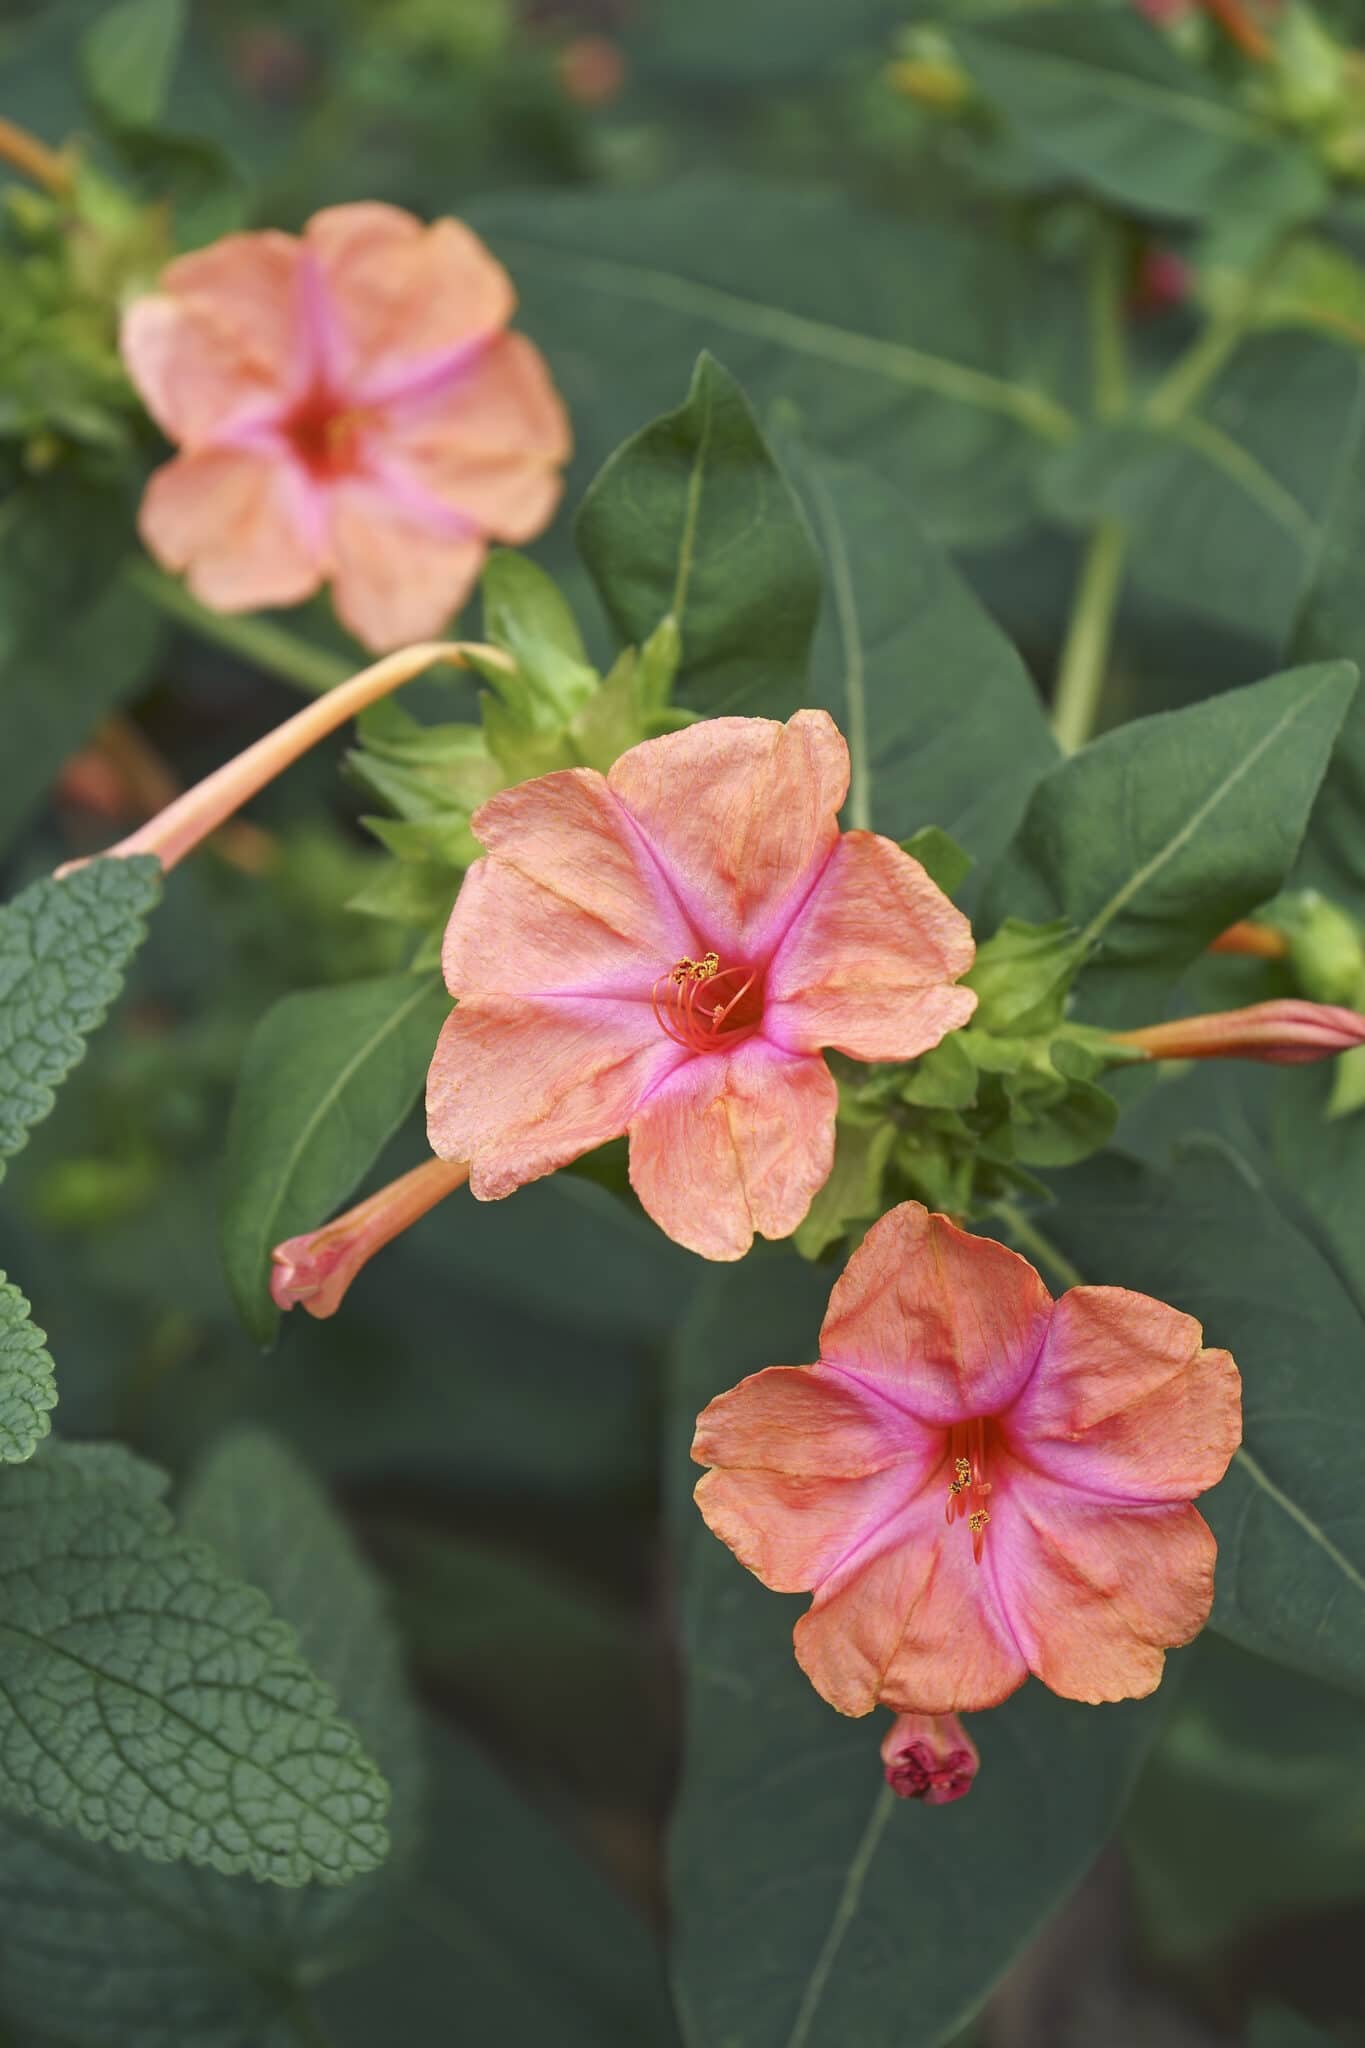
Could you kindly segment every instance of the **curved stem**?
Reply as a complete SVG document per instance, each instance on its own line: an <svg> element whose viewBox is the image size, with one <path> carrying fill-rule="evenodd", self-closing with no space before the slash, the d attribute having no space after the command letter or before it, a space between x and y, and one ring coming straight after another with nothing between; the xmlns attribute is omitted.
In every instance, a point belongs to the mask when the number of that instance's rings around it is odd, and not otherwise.
<svg viewBox="0 0 1365 2048"><path fill-rule="evenodd" d="M65 197L72 187L72 163L67 155L56 151L16 123L0 117L0 160L7 162L34 182L58 197Z"/></svg>

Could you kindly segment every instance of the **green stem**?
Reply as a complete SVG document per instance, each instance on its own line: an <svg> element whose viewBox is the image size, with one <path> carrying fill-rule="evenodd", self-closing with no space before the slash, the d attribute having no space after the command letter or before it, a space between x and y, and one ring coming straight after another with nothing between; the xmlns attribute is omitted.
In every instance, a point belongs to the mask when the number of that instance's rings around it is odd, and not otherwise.
<svg viewBox="0 0 1365 2048"><path fill-rule="evenodd" d="M1045 1234L1034 1226L1016 1205L1007 1201L998 1201L992 1207L1021 1250L1025 1251L1040 1265L1044 1267L1067 1289L1085 1284L1083 1276L1076 1267Z"/></svg>
<svg viewBox="0 0 1365 2048"><path fill-rule="evenodd" d="M181 625L239 655L273 675L314 696L325 694L354 672L345 660L312 646L285 629L255 617L216 612L200 604L181 583L161 573L149 562L139 559L126 566L125 577L138 592Z"/></svg>
<svg viewBox="0 0 1365 2048"><path fill-rule="evenodd" d="M1097 527L1088 545L1072 607L1054 694L1052 722L1055 735L1064 752L1073 752L1085 743L1093 730L1106 673L1128 539L1118 523L1106 519Z"/></svg>
<svg viewBox="0 0 1365 2048"><path fill-rule="evenodd" d="M1188 351L1180 357L1146 400L1145 411L1149 423L1166 429L1174 425L1195 405L1243 339L1261 297L1279 262L1282 245L1278 242L1248 274L1223 311L1211 319Z"/></svg>
<svg viewBox="0 0 1365 2048"><path fill-rule="evenodd" d="M1102 218L1097 224L1090 270L1090 317L1092 342L1094 411L1101 420L1120 417L1128 405L1128 371L1124 323L1125 241L1121 231Z"/></svg>

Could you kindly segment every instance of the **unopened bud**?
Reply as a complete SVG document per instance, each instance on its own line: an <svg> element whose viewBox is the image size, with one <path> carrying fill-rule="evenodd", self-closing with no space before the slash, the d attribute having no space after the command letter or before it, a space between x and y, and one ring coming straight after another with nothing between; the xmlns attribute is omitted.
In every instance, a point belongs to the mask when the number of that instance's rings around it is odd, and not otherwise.
<svg viewBox="0 0 1365 2048"><path fill-rule="evenodd" d="M393 1182L320 1229L291 1238L273 1248L270 1289L275 1305L284 1311L301 1304L314 1318L323 1319L335 1314L355 1277L375 1254L468 1179L468 1164L434 1158Z"/></svg>
<svg viewBox="0 0 1365 2048"><path fill-rule="evenodd" d="M980 1764L978 1751L957 1715L902 1714L897 1717L880 1747L886 1783L899 1798L922 1800L927 1806L950 1803L965 1796L971 1788Z"/></svg>
<svg viewBox="0 0 1365 2048"><path fill-rule="evenodd" d="M1136 1049L1154 1059L1239 1058L1294 1065L1327 1058L1365 1042L1365 1015L1343 1007L1288 997L1229 1011L1182 1018L1114 1035L1115 1044Z"/></svg>

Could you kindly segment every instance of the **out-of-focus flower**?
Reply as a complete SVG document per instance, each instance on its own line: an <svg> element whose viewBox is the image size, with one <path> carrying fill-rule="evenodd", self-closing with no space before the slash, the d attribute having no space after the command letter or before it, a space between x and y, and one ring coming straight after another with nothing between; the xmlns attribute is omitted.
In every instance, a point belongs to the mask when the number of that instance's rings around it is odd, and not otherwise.
<svg viewBox="0 0 1365 2048"><path fill-rule="evenodd" d="M435 1158L410 1171L320 1229L292 1237L273 1248L270 1290L275 1304L284 1311L301 1304L313 1318L324 1319L335 1314L355 1277L376 1253L467 1180L467 1167Z"/></svg>
<svg viewBox="0 0 1365 2048"><path fill-rule="evenodd" d="M1245 1059L1284 1064L1297 1064L1327 1058L1365 1043L1365 1016L1352 1009L1295 998L1283 998L1229 1011L1179 1018L1113 1035L1120 1044L1141 1050L1154 1059L1216 1058Z"/></svg>
<svg viewBox="0 0 1365 2048"><path fill-rule="evenodd" d="M619 97L626 81L626 61L619 44L604 36L584 35L571 40L560 53L558 61L559 76L567 96L579 105L588 108L597 108L609 105Z"/></svg>
<svg viewBox="0 0 1365 2048"><path fill-rule="evenodd" d="M1149 245L1141 253L1130 294L1130 303L1133 311L1140 316L1157 314L1188 299L1195 283L1194 272L1186 261L1173 251Z"/></svg>
<svg viewBox="0 0 1365 2048"><path fill-rule="evenodd" d="M300 238L272 230L232 235L169 265L156 294L135 301L125 314L120 345L131 377L155 419L181 451L148 482L139 528L150 551L209 607L228 612L299 603L329 581L342 623L376 651L437 633L479 576L488 539L524 542L546 525L558 501L570 441L566 417L540 354L524 336L506 331L516 303L510 279L475 235L453 219L427 226L397 208L365 202L314 214Z"/></svg>
<svg viewBox="0 0 1365 2048"><path fill-rule="evenodd" d="M833 1290L815 1367L769 1367L711 1402L699 1419L692 1456L711 1468L695 1491L707 1524L768 1587L816 1594L794 1631L797 1658L819 1691L843 1713L864 1714L880 1701L899 1713L945 1714L996 1706L1033 1673L1058 1694L1091 1703L1149 1694L1160 1681L1165 1649L1189 1641L1206 1621L1213 1595L1215 1540L1191 1500L1220 1479L1241 1437L1240 1375L1227 1352L1202 1348L1199 1324L1159 1301L1121 1288L1078 1286L1055 1301L1026 1260L907 1203L875 1223Z"/></svg>
<svg viewBox="0 0 1365 2048"><path fill-rule="evenodd" d="M1290 950L1290 942L1285 932L1275 925L1254 920L1240 920L1222 932L1210 942L1208 949L1211 953L1249 956L1273 960L1286 959Z"/></svg>
<svg viewBox="0 0 1365 2048"><path fill-rule="evenodd" d="M621 756L607 776L582 768L553 773L492 797L471 821L488 854L470 869L449 922L443 954L447 985L459 1002L442 1032L428 1082L428 1134L438 1155L469 1160L475 1197L495 1199L628 1131L631 1182L647 1212L676 1240L710 1259L740 1258L756 1233L783 1238L801 1221L832 1166L837 1090L821 1049L863 1060L909 1060L970 1017L977 998L954 984L975 956L968 922L894 842L863 830L840 835L836 818L849 782L848 748L825 712L800 711L789 722L725 717L643 743Z"/></svg>
<svg viewBox="0 0 1365 2048"><path fill-rule="evenodd" d="M885 1736L880 1752L887 1784L899 1798L919 1800L930 1806L952 1803L969 1793L981 1763L977 1749L957 1715L899 1714Z"/></svg>

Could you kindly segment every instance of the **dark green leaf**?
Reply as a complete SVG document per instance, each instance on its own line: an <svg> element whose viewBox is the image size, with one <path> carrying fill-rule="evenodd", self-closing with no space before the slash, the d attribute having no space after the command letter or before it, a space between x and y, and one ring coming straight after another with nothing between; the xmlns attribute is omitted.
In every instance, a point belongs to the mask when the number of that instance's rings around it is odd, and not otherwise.
<svg viewBox="0 0 1365 2048"><path fill-rule="evenodd" d="M1326 200L1325 181L1307 151L1283 137L1189 59L1133 8L1058 8L1002 15L953 30L954 44L981 90L1040 153L1115 205L1188 220L1229 212L1287 218L1308 216Z"/></svg>
<svg viewBox="0 0 1365 2048"><path fill-rule="evenodd" d="M227 1143L221 1241L226 1271L246 1327L259 1342L269 1342L279 1320L269 1296L270 1252L275 1243L325 1221L357 1185L409 1112L419 1093L450 1001L438 981L402 974L291 995L276 1005L256 1028L243 1057Z"/></svg>
<svg viewBox="0 0 1365 2048"><path fill-rule="evenodd" d="M38 881L0 910L0 1166L24 1146L30 1128L50 1113L56 1088L84 1055L86 1038L100 1025L121 988L127 966L145 935L145 919L160 897L161 869L155 858L96 860L65 879Z"/></svg>
<svg viewBox="0 0 1365 2048"><path fill-rule="evenodd" d="M1057 758L1036 692L1019 656L918 523L911 505L880 477L843 463L793 450L795 479L806 497L827 561L827 596L814 660L821 696L847 733L854 765L846 822L867 824L896 838L925 823L943 827L978 860L990 861L1004 846L1037 779Z"/></svg>
<svg viewBox="0 0 1365 2048"><path fill-rule="evenodd" d="M97 19L83 40L81 54L87 90L99 111L115 124L132 128L153 128L165 111L169 87L185 24L185 0L122 0Z"/></svg>
<svg viewBox="0 0 1365 2048"><path fill-rule="evenodd" d="M637 424L672 406L701 349L718 348L762 418L777 399L789 400L810 440L867 462L911 494L942 538L983 539L1005 533L1031 515L1033 469L1039 454L1070 431L1070 416L1050 393L1072 387L1081 328L1073 281L1012 239L964 221L926 223L875 213L832 194L787 191L752 181L718 178L683 182L646 193L554 195L486 202L471 213L517 279L523 321L549 355L573 418L583 472L590 475Z"/></svg>
<svg viewBox="0 0 1365 2048"><path fill-rule="evenodd" d="M1175 712L1138 720L1101 738L1053 770L1037 787L1022 826L988 883L981 924L988 930L1008 913L1038 922L1065 916L1076 928L1093 961L1081 976L1080 997L1085 1013L1107 1021L1152 1022L1164 988L1223 929L1277 892L1293 864L1335 739L1356 687L1353 666L1337 663L1299 669Z"/></svg>
<svg viewBox="0 0 1365 2048"><path fill-rule="evenodd" d="M686 2040L744 2048L937 2048L973 2013L1013 1958L1070 1891L1113 1828L1141 1758L1162 1721L1167 1697L1094 1710L1057 1700L1034 1683L973 1726L983 1765L969 1799L948 1813L899 1802L882 1785L878 1749L886 1718L846 1721L820 1700L794 1662L790 1628L801 1603L766 1592L705 1529L688 1495L684 1449L696 1411L715 1393L762 1365L813 1359L830 1276L779 1254L760 1254L710 1280L678 1367L677 1531L684 1558L683 1615L688 1668L687 1748L672 1840L674 1977Z"/></svg>
<svg viewBox="0 0 1365 2048"><path fill-rule="evenodd" d="M1207 1344L1229 1348L1243 1373L1245 1440L1225 1479L1200 1505L1220 1542L1213 1626L1261 1655L1365 1693L1365 1522L1361 1521L1355 1448L1365 1433L1365 1389L1358 1368L1362 1340L1361 1313L1324 1257L1279 1211L1266 1191L1230 1150L1210 1144L1190 1147L1167 1173L1113 1155L1077 1169L1058 1185L1063 1203L1046 1221L1089 1283L1127 1285L1155 1295L1201 1319Z"/></svg>
<svg viewBox="0 0 1365 2048"><path fill-rule="evenodd" d="M290 1885L315 1877L338 1883L376 1867L386 1854L386 1787L325 1688L301 1662L292 1633L271 1615L262 1595L225 1577L208 1552L177 1537L160 1499L162 1476L119 1449L48 1444L26 1464L10 1467L0 1488L0 1741L4 1802L21 1812L165 1861L179 1858Z"/></svg>
<svg viewBox="0 0 1365 2048"><path fill-rule="evenodd" d="M38 1442L49 1433L51 1409L56 1405L57 1391L52 1361L45 1347L45 1334L32 1324L29 1302L0 1272L0 1462L21 1462L30 1456Z"/></svg>
<svg viewBox="0 0 1365 2048"><path fill-rule="evenodd" d="M626 642L643 644L667 616L675 620L681 636L681 689L687 699L709 715L753 711L785 717L808 700L806 681L820 594L820 570L802 513L759 430L742 390L712 356L701 355L684 405L639 432L611 458L585 497L576 526L579 547L614 622Z"/></svg>
<svg viewBox="0 0 1365 2048"><path fill-rule="evenodd" d="M740 11L726 0L657 0L626 44L647 75L771 89L775 82L825 70L862 44L876 48L882 37L904 19L904 0L844 0L834 9L824 0L747 0Z"/></svg>
<svg viewBox="0 0 1365 2048"><path fill-rule="evenodd" d="M1341 2037L1334 2032L1323 2031L1298 2014L1281 2005L1259 2007L1253 2016L1248 2041L1248 2048L1337 2048Z"/></svg>
<svg viewBox="0 0 1365 2048"><path fill-rule="evenodd" d="M643 1923L608 1882L509 1786L473 1745L446 1732L432 1745L427 1862L385 1954L327 1988L322 2010L339 2048L369 2048L392 2035L396 2015L401 2015L403 2048L450 2048L454 2013L460 2039L514 2048L671 2048L676 2039L657 1948Z"/></svg>

